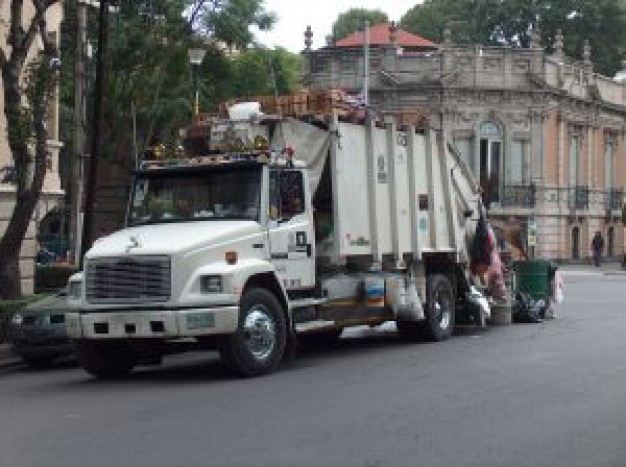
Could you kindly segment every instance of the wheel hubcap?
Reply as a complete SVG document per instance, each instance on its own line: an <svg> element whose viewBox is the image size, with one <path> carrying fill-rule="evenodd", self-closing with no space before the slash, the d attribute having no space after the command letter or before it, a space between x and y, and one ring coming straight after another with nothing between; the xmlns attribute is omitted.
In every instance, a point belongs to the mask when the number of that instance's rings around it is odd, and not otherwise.
<svg viewBox="0 0 626 467"><path fill-rule="evenodd" d="M447 328L450 324L451 316L450 304L450 300L445 293L443 294L439 291L437 291L435 299L435 309L437 320L441 328L443 329Z"/></svg>
<svg viewBox="0 0 626 467"><path fill-rule="evenodd" d="M263 306L257 305L250 310L244 321L243 330L246 348L254 358L260 361L266 360L271 354L276 344L276 329L275 324L270 315Z"/></svg>

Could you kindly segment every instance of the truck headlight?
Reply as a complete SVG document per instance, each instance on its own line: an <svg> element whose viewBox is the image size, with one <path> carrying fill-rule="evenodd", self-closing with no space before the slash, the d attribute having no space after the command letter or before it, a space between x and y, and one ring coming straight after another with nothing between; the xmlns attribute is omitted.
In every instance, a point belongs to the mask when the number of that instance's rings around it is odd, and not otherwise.
<svg viewBox="0 0 626 467"><path fill-rule="evenodd" d="M68 293L69 299L74 300L79 300L81 296L82 284L82 282L78 281L71 281L69 284L69 288Z"/></svg>
<svg viewBox="0 0 626 467"><path fill-rule="evenodd" d="M202 293L221 293L223 290L222 276L216 275L208 275L200 277L200 289Z"/></svg>
<svg viewBox="0 0 626 467"><path fill-rule="evenodd" d="M19 313L15 313L11 318L11 322L13 325L20 326L23 322L23 316Z"/></svg>

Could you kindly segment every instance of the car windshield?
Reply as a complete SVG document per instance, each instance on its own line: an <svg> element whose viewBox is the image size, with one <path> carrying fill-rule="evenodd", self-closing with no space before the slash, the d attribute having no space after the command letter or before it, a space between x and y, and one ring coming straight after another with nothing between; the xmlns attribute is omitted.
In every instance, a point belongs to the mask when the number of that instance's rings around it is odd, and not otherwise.
<svg viewBox="0 0 626 467"><path fill-rule="evenodd" d="M129 217L129 225L197 220L214 220L233 219L258 220L260 205L261 170L257 167L217 167L213 168L199 168L195 170L177 170L159 169L153 172L141 172L135 178L132 201Z"/></svg>

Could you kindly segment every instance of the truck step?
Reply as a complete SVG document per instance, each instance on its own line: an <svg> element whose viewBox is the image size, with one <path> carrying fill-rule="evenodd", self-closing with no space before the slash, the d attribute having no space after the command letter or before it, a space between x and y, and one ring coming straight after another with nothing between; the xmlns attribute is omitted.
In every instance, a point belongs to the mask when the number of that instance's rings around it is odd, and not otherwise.
<svg viewBox="0 0 626 467"><path fill-rule="evenodd" d="M322 329L332 328L336 327L334 321L322 320L312 321L304 323L300 323L296 324L295 329L296 327L296 332L304 332Z"/></svg>

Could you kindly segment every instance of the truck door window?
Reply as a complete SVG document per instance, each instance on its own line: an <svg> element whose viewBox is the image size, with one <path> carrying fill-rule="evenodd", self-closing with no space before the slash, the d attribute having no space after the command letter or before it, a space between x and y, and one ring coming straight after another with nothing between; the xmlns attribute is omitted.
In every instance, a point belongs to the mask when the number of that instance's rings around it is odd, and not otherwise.
<svg viewBox="0 0 626 467"><path fill-rule="evenodd" d="M284 170L278 170L270 172L270 218L276 220L287 221L305 211L304 192L302 173L298 171Z"/></svg>

